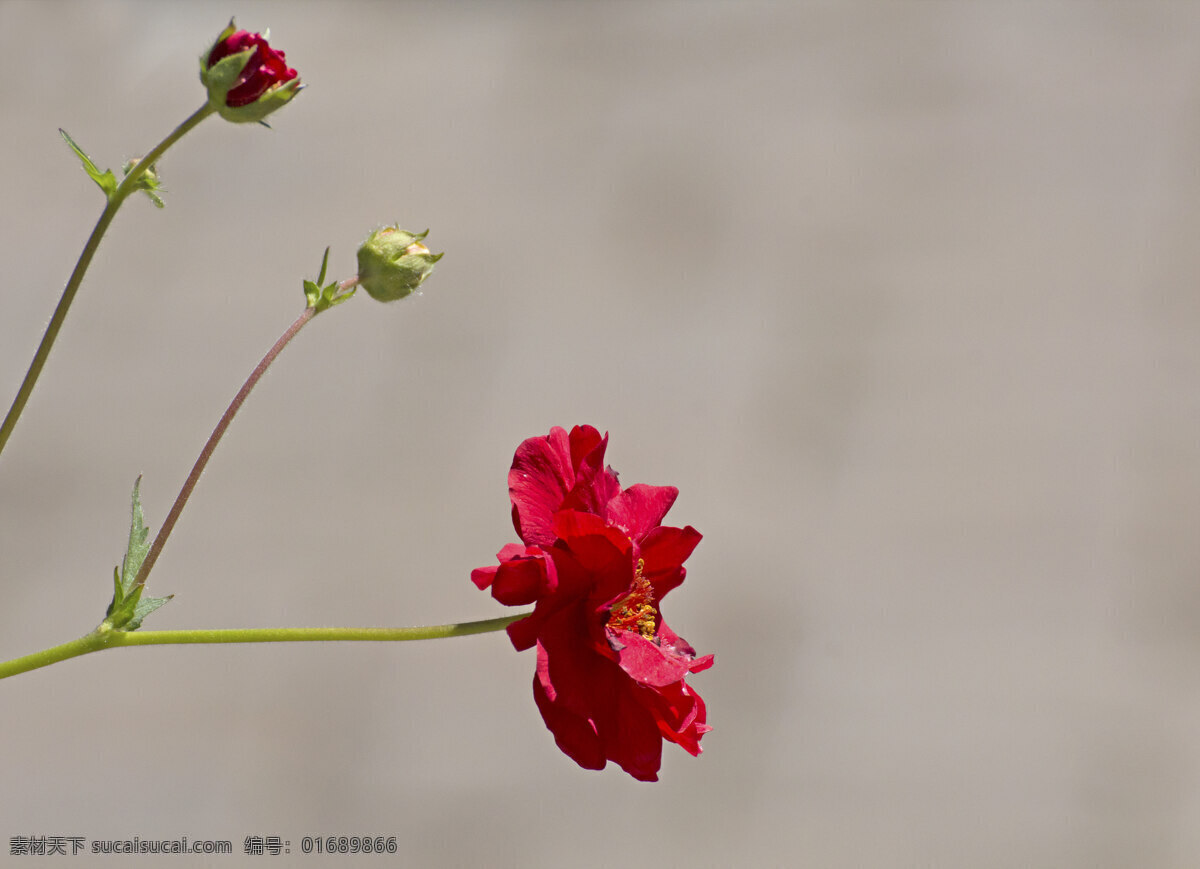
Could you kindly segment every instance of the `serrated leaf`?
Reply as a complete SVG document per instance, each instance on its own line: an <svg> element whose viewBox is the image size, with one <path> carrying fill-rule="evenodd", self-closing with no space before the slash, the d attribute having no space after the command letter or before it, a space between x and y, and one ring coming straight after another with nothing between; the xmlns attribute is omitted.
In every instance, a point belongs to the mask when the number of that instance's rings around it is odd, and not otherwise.
<svg viewBox="0 0 1200 869"><path fill-rule="evenodd" d="M115 192L118 184L115 174L110 170L100 170L87 154L78 146L65 130L60 128L59 132L68 145L80 160L85 171L110 199Z"/></svg>
<svg viewBox="0 0 1200 869"><path fill-rule="evenodd" d="M141 476L139 475L133 487L131 513L131 524L127 552L122 564L121 586L125 597L129 597L138 573L149 551L149 529L145 526L139 491Z"/></svg>
<svg viewBox="0 0 1200 869"><path fill-rule="evenodd" d="M172 599L174 595L167 595L166 597L158 598L149 597L140 599L134 608L130 617L122 629L128 631L134 631L140 628L143 619L148 615L159 608Z"/></svg>
<svg viewBox="0 0 1200 869"><path fill-rule="evenodd" d="M114 568L114 595L106 613L105 622L110 629L129 631L137 630L146 616L160 607L174 596L169 595L161 598L142 597L144 588L136 584L137 576L149 551L149 531L145 524L140 498L140 475L135 482L132 494L130 533L125 557L120 568Z"/></svg>

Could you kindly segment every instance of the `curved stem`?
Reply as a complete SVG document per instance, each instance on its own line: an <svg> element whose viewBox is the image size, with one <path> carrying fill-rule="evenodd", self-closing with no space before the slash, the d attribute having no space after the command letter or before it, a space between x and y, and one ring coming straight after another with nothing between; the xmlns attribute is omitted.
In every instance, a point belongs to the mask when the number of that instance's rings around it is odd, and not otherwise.
<svg viewBox="0 0 1200 869"><path fill-rule="evenodd" d="M288 328L267 353L251 373L220 419L202 450L152 544L135 580L135 586L144 587L146 580L175 526L181 513L215 449L234 417L253 389L282 350L317 313L317 309L310 306Z"/></svg>
<svg viewBox="0 0 1200 869"><path fill-rule="evenodd" d="M130 632L98 629L76 640L8 661L0 663L0 679L43 667L71 658L108 648L144 645L355 641L393 642L456 637L502 630L509 624L531 614L525 613L478 621L416 627L382 628L262 628L248 629L144 631Z"/></svg>
<svg viewBox="0 0 1200 869"><path fill-rule="evenodd" d="M2 452L26 405L60 331L85 274L104 235L123 202L135 189L136 182L162 155L170 146L215 110L206 104L189 117L132 168L107 203L84 247L59 301L17 394L0 428L0 452Z"/></svg>

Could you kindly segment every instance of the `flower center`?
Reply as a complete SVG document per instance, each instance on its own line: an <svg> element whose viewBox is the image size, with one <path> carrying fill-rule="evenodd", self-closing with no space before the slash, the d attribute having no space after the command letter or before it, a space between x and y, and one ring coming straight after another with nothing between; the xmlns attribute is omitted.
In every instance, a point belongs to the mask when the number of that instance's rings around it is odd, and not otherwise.
<svg viewBox="0 0 1200 869"><path fill-rule="evenodd" d="M639 558L637 562L631 592L612 607L607 625L614 630L624 630L636 632L647 639L653 639L656 629L655 609L653 605L653 591L649 581L644 577L644 559Z"/></svg>

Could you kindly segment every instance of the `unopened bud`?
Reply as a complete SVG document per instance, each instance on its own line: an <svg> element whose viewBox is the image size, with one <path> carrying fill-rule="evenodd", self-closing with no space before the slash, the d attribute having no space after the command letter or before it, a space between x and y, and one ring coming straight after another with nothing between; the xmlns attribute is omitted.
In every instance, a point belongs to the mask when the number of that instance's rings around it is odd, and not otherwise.
<svg viewBox="0 0 1200 869"><path fill-rule="evenodd" d="M209 105L228 121L247 122L259 121L291 100L302 86L296 70L287 66L284 52L271 48L265 34L256 34L237 29L232 20L210 49L202 56L200 77L209 94Z"/></svg>
<svg viewBox="0 0 1200 869"><path fill-rule="evenodd" d="M432 271L436 262L442 258L442 253L433 254L423 242L429 231L418 234L409 233L394 226L379 229L373 232L359 249L357 255L359 284L376 300L387 302L402 299L414 292Z"/></svg>

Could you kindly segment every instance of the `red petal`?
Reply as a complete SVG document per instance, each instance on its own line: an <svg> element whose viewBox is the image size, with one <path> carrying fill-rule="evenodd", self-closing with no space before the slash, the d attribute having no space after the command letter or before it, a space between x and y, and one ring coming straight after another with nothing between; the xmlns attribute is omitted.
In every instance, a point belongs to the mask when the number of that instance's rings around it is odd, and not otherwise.
<svg viewBox="0 0 1200 869"><path fill-rule="evenodd" d="M644 574L651 583L657 598L661 600L665 594L682 583L686 573L682 568L682 563L691 555L703 536L690 526L681 529L668 526L660 526L649 533L640 542L640 554L644 561Z"/></svg>
<svg viewBox="0 0 1200 869"><path fill-rule="evenodd" d="M208 68L212 66L229 55L243 51L257 44L255 37L261 40L261 35L253 34L243 30L238 30L225 39L217 43L213 48L208 59Z"/></svg>
<svg viewBox="0 0 1200 869"><path fill-rule="evenodd" d="M620 492L616 474L602 465L608 439L591 426L576 426L569 434L560 427L552 428L548 436L527 439L518 447L508 478L514 525L519 535L527 544L549 546L553 541L551 526L553 515L563 509L574 509L602 515L606 504Z"/></svg>
<svg viewBox="0 0 1200 869"><path fill-rule="evenodd" d="M657 773L661 766L662 744L661 730L653 713L642 702L644 690L628 681L620 695L615 711L615 726L600 731L608 756L634 778L643 781L658 781Z"/></svg>
<svg viewBox="0 0 1200 869"><path fill-rule="evenodd" d="M638 780L655 781L661 762L662 739L656 718L639 700L636 685L611 662L569 642L565 646L552 639L553 649L539 644L538 671L534 681L536 698L543 718L560 748L582 766L591 769L603 768L605 758L614 761Z"/></svg>
<svg viewBox="0 0 1200 869"><path fill-rule="evenodd" d="M518 447L508 478L510 496L513 506L514 527L525 544L550 546L555 540L551 529L553 518L574 482L574 472L571 466L570 449L567 432L559 427L553 427L548 436L529 438Z"/></svg>
<svg viewBox="0 0 1200 869"><path fill-rule="evenodd" d="M690 658L673 655L639 634L629 631L610 632L611 638L621 645L618 655L621 669L640 684L658 688L683 680L690 671Z"/></svg>
<svg viewBox="0 0 1200 869"><path fill-rule="evenodd" d="M604 467L603 461L607 443L607 435L601 437L598 431L590 426L576 426L570 433L571 460L575 475L572 487L559 509L570 508L603 515L606 504L621 491L615 472Z"/></svg>
<svg viewBox="0 0 1200 869"><path fill-rule="evenodd" d="M595 452L597 447L601 448L591 463L594 468L598 469L602 466L604 449L607 443L607 435L602 437L596 429L590 425L574 426L569 435L571 459L572 466L576 468L582 467L589 456Z"/></svg>
<svg viewBox="0 0 1200 869"><path fill-rule="evenodd" d="M706 707L701 697L683 681L661 689L653 699L657 712L656 717L662 737L681 746L695 757L702 752L699 742L704 733L708 732L713 728L706 724Z"/></svg>
<svg viewBox="0 0 1200 869"><path fill-rule="evenodd" d="M564 509L555 518L554 529L561 539L556 549L564 566L570 564L572 576L578 579L575 588L588 596L591 606L595 609L610 605L615 600L628 594L634 580L633 543L620 531L593 514Z"/></svg>
<svg viewBox="0 0 1200 869"><path fill-rule="evenodd" d="M494 565L486 567L479 568L472 571L471 578L480 590L486 589L494 580L500 565ZM527 554L526 547L519 544L509 544L505 545L497 554L497 559L502 563Z"/></svg>
<svg viewBox="0 0 1200 869"><path fill-rule="evenodd" d="M297 77L296 70L287 68L283 52L274 51L261 37L257 37L256 50L250 57L240 76L240 83L228 91L226 102L230 107L239 107L253 103L274 86L280 85Z"/></svg>
<svg viewBox="0 0 1200 869"><path fill-rule="evenodd" d="M540 622L532 615L507 625L506 631L515 650L519 652L531 648L536 644Z"/></svg>
<svg viewBox="0 0 1200 869"><path fill-rule="evenodd" d="M530 558L519 558L501 564L494 578L491 595L500 603L507 606L518 606L530 604L537 600L546 581L546 567L544 562L550 559Z"/></svg>
<svg viewBox="0 0 1200 869"><path fill-rule="evenodd" d="M596 514L567 509L555 514L552 525L552 533L575 554L581 555L587 548L607 544L605 552L607 558L631 554L634 546L628 536Z"/></svg>
<svg viewBox="0 0 1200 869"><path fill-rule="evenodd" d="M651 486L643 484L635 484L614 497L607 505L604 516L610 521L622 528L627 534L635 539L640 538L658 526L678 496L678 489L671 486Z"/></svg>
<svg viewBox="0 0 1200 869"><path fill-rule="evenodd" d="M665 620L661 620L656 638L659 647L665 652L676 657L682 657L688 661L687 668L693 674L710 668L714 662L714 655L709 655L697 658L695 650L687 641L677 635L667 624Z"/></svg>
<svg viewBox="0 0 1200 869"><path fill-rule="evenodd" d="M493 566L474 569L471 573L471 579L481 591L488 588L492 583L499 568L498 564Z"/></svg>
<svg viewBox="0 0 1200 869"><path fill-rule="evenodd" d="M533 614L511 624L506 629L516 650L522 651L533 646L546 632L553 632L555 623L565 619L569 626L565 629L567 633L577 635L585 640L587 635L585 599L590 588L588 577L580 575L576 565L559 553L549 569L556 573L557 585L552 592L538 598Z"/></svg>
<svg viewBox="0 0 1200 869"><path fill-rule="evenodd" d="M569 712L551 700L538 675L534 676L533 685L535 701L546 725L553 735L559 748L584 769L602 770L607 762L601 742L591 722Z"/></svg>

